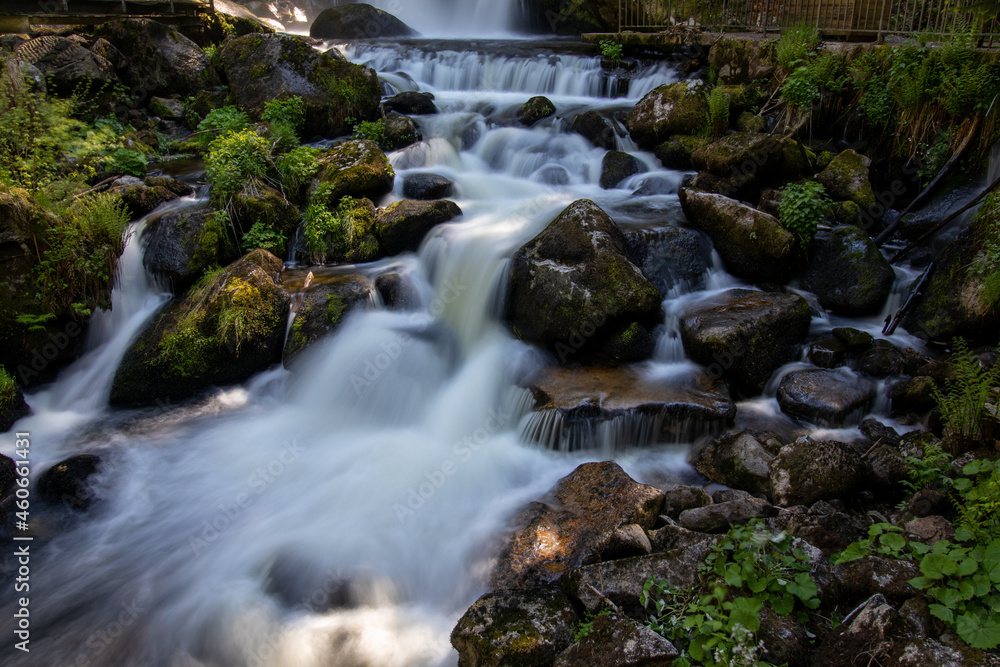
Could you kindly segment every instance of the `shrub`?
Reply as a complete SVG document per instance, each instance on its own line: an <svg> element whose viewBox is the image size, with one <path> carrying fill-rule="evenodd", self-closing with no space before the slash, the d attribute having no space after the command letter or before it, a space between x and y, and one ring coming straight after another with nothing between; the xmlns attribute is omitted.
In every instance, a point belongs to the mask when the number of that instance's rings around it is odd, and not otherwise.
<svg viewBox="0 0 1000 667"><path fill-rule="evenodd" d="M357 124L354 128L353 134L355 138L373 141L381 146L386 142L385 126L382 120L376 121L364 121Z"/></svg>
<svg viewBox="0 0 1000 667"><path fill-rule="evenodd" d="M5 409L13 403L17 395L18 388L12 375L4 368L0 366L0 409Z"/></svg>
<svg viewBox="0 0 1000 667"><path fill-rule="evenodd" d="M301 146L290 151L278 160L277 167L285 187L293 191L298 191L313 178L319 169L318 157L322 153L319 149L309 146Z"/></svg>
<svg viewBox="0 0 1000 667"><path fill-rule="evenodd" d="M265 223L261 222L256 222L244 236L242 240L242 247L245 252L250 252L258 248L264 249L279 257L284 256L286 244L288 240L286 235L282 232L274 229Z"/></svg>
<svg viewBox="0 0 1000 667"><path fill-rule="evenodd" d="M325 206L314 202L306 208L304 215L305 224L304 231L304 240L312 263L323 264L326 260L328 248L346 246L340 219Z"/></svg>
<svg viewBox="0 0 1000 667"><path fill-rule="evenodd" d="M795 69L782 86L780 94L782 99L792 108L799 109L811 107L820 97L819 88L809 68L805 66L800 66Z"/></svg>
<svg viewBox="0 0 1000 667"><path fill-rule="evenodd" d="M783 32L776 45L776 54L780 65L788 71L803 62L814 53L820 44L820 36L818 30L813 26L797 26Z"/></svg>
<svg viewBox="0 0 1000 667"><path fill-rule="evenodd" d="M825 193L825 188L819 183L812 180L797 184L791 184L781 189L782 196L779 205L779 220L783 226L796 234L805 247L810 244L830 202Z"/></svg>
<svg viewBox="0 0 1000 667"><path fill-rule="evenodd" d="M273 100L265 104L265 108L261 119L271 124L271 132L277 149L282 151L289 150L299 145L300 134L305 122L305 107L300 97L294 96L279 100Z"/></svg>
<svg viewBox="0 0 1000 667"><path fill-rule="evenodd" d="M709 129L714 137L720 137L728 130L730 123L730 101L729 96L721 87L715 87L707 97L708 107L707 124Z"/></svg>
<svg viewBox="0 0 1000 667"><path fill-rule="evenodd" d="M230 133L218 138L211 143L209 152L205 160L207 180L212 184L212 197L218 202L227 203L233 195L247 188L253 190L264 178L268 169L269 157L269 147L266 141L252 130L246 130Z"/></svg>
<svg viewBox="0 0 1000 667"><path fill-rule="evenodd" d="M110 155L110 170L116 173L141 178L146 175L148 168L148 160L145 154L134 150L123 148L119 148Z"/></svg>
<svg viewBox="0 0 1000 667"><path fill-rule="evenodd" d="M215 139L230 133L234 133L243 130L249 126L249 119L246 113L233 106L227 106L211 110L197 126L198 132L207 132L199 138L202 145L208 145Z"/></svg>
<svg viewBox="0 0 1000 667"><path fill-rule="evenodd" d="M603 57L608 59L611 61L612 65L617 67L622 61L624 53L622 45L612 40L600 40L599 45Z"/></svg>

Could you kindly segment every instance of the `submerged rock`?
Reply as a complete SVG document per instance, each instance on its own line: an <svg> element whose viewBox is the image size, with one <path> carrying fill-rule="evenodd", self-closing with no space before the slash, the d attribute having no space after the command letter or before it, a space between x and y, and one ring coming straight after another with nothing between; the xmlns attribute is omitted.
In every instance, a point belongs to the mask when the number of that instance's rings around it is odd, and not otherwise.
<svg viewBox="0 0 1000 667"><path fill-rule="evenodd" d="M895 278L894 270L865 231L857 227L840 227L828 233L822 232L817 234L810 249L808 263L801 277L802 287L816 295L822 306L839 315L858 316L878 313L885 303L891 291Z"/></svg>
<svg viewBox="0 0 1000 667"><path fill-rule="evenodd" d="M705 125L708 108L704 90L704 84L699 80L694 79L684 82L661 85L643 97L630 112L626 121L626 125L632 137L641 147L648 148L665 141L675 134L687 135L694 134Z"/></svg>
<svg viewBox="0 0 1000 667"><path fill-rule="evenodd" d="M405 199L391 205L378 213L375 220L375 232L385 253L392 256L408 251L413 252L418 250L423 239L434 227L462 215L462 211L454 202L445 200L429 201L418 201Z"/></svg>
<svg viewBox="0 0 1000 667"><path fill-rule="evenodd" d="M373 39L393 37L408 37L418 34L412 28L388 12L365 3L357 3L331 7L321 12L313 22L310 28L310 36L319 39L334 39L351 41L365 39Z"/></svg>
<svg viewBox="0 0 1000 667"><path fill-rule="evenodd" d="M823 426L841 427L860 423L863 416L872 406L876 397L876 387L872 382L836 371L826 370L803 370L789 373L782 380L777 391L777 400L783 412L796 419L800 419Z"/></svg>
<svg viewBox="0 0 1000 667"><path fill-rule="evenodd" d="M81 510L88 510L97 499L91 485L91 479L98 471L102 459L95 455L85 454L71 457L52 466L39 477L37 487L39 497L53 504L62 504L70 509Z"/></svg>

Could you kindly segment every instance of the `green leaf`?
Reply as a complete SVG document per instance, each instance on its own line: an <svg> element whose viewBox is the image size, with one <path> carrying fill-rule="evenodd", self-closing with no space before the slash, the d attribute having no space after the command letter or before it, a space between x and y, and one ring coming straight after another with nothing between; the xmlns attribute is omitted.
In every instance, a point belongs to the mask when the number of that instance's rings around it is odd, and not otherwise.
<svg viewBox="0 0 1000 667"><path fill-rule="evenodd" d="M880 536L879 539L880 543L886 547L894 551L901 551L906 545L906 539L901 535L897 533L887 533Z"/></svg>
<svg viewBox="0 0 1000 667"><path fill-rule="evenodd" d="M957 563L946 555L941 553L931 553L926 555L921 560L919 568L921 572L926 578L937 580L953 574L957 571Z"/></svg>
<svg viewBox="0 0 1000 667"><path fill-rule="evenodd" d="M974 534L968 529L961 526L956 528L955 535L955 539L962 542L969 541L974 539Z"/></svg>
<svg viewBox="0 0 1000 667"><path fill-rule="evenodd" d="M965 613L958 617L955 625L959 636L968 643L977 648L987 650L992 649L1000 645L1000 622L994 618L988 618L983 615L971 613Z"/></svg>
<svg viewBox="0 0 1000 667"><path fill-rule="evenodd" d="M962 577L970 575L977 571L979 567L979 563L972 558L966 558L959 563L957 569L956 574Z"/></svg>
<svg viewBox="0 0 1000 667"><path fill-rule="evenodd" d="M773 598L771 602L772 608L778 615L785 616L789 615L792 612L794 604L794 598L789 595L781 595L783 596Z"/></svg>
<svg viewBox="0 0 1000 667"><path fill-rule="evenodd" d="M954 615L951 609L940 604L935 603L929 605L929 611L932 615L949 624L954 621Z"/></svg>

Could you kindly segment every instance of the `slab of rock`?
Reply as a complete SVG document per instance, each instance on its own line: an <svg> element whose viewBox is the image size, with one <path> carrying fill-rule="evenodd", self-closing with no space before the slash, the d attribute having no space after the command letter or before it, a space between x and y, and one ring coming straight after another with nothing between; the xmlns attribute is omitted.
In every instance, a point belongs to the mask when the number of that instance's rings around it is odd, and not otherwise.
<svg viewBox="0 0 1000 667"><path fill-rule="evenodd" d="M724 532L733 526L745 524L752 518L767 516L771 510L771 505L765 500L753 497L726 502L716 503L704 507L686 510L680 514L678 521L681 526L691 531L705 533Z"/></svg>
<svg viewBox="0 0 1000 667"><path fill-rule="evenodd" d="M380 210L375 220L375 232L385 253L391 257L407 251L414 252L418 250L423 239L434 227L462 215L462 211L454 202L445 200L423 201L404 199Z"/></svg>
<svg viewBox="0 0 1000 667"><path fill-rule="evenodd" d="M696 304L681 316L681 337L687 356L698 363L709 367L713 375L727 378L740 389L754 395L760 393L775 370L796 358L800 345L807 335L811 319L811 311L805 299L793 294L759 292L742 289L726 291L716 299Z"/></svg>
<svg viewBox="0 0 1000 667"><path fill-rule="evenodd" d="M573 120L571 130L587 139L596 147L610 150L615 149L617 133L611 120L597 111L586 111L576 116Z"/></svg>
<svg viewBox="0 0 1000 667"><path fill-rule="evenodd" d="M643 97L630 112L626 121L626 125L632 137L641 147L648 148L665 141L675 134L689 135L695 133L705 125L708 107L704 91L704 84L699 80L694 79L684 82L661 85Z"/></svg>
<svg viewBox="0 0 1000 667"><path fill-rule="evenodd" d="M717 483L755 493L765 493L770 491L769 463L773 457L755 437L747 431L722 436L692 454L691 463L695 469L707 478Z"/></svg>
<svg viewBox="0 0 1000 667"><path fill-rule="evenodd" d="M783 447L770 463L771 494L775 504L782 506L809 505L818 500L841 499L849 497L857 491L864 475L860 453L854 446L834 441L816 441L806 438L800 439Z"/></svg>
<svg viewBox="0 0 1000 667"><path fill-rule="evenodd" d="M380 108L383 115L387 115L393 111L407 116L418 115L430 115L440 113L434 102L435 96L431 93L425 92L405 91L388 98L382 102Z"/></svg>
<svg viewBox="0 0 1000 667"><path fill-rule="evenodd" d="M822 306L839 315L858 316L878 313L885 303L891 291L896 276L891 266L865 231L857 227L840 227L829 232L821 231L815 237L809 251L809 260L800 279L803 288L815 294Z"/></svg>
<svg viewBox="0 0 1000 667"><path fill-rule="evenodd" d="M403 194L406 198L418 200L430 200L441 199L452 195L454 190L453 183L445 177L433 174L411 174L406 176L403 185Z"/></svg>
<svg viewBox="0 0 1000 667"><path fill-rule="evenodd" d="M601 556L602 560L610 560L651 554L652 550L651 542L644 529L637 524L627 524L615 530L607 546Z"/></svg>
<svg viewBox="0 0 1000 667"><path fill-rule="evenodd" d="M558 656L554 667L577 667L583 665L591 667L669 667L680 653L671 643L648 628L627 617L616 614L595 616L592 632Z"/></svg>
<svg viewBox="0 0 1000 667"><path fill-rule="evenodd" d="M777 399L782 411L793 418L824 426L837 427L859 424L864 416L871 408L876 397L876 386L870 381L835 371L822 369L794 371L784 376L778 388Z"/></svg>
<svg viewBox="0 0 1000 667"><path fill-rule="evenodd" d="M700 507L713 503L711 496L703 489L699 487L689 486L678 486L665 491L665 498L663 514L675 518L685 510Z"/></svg>
<svg viewBox="0 0 1000 667"><path fill-rule="evenodd" d="M619 151L608 151L602 160L601 174L599 184L604 189L613 189L626 178L644 171L642 163L635 157L627 153Z"/></svg>
<svg viewBox="0 0 1000 667"><path fill-rule="evenodd" d="M391 191L395 177L394 172L387 158L377 144L368 140L351 140L329 150L319 157L320 170L309 191L314 192L321 184L329 188L328 194L330 203L335 205L342 197L367 198L375 201Z"/></svg>
<svg viewBox="0 0 1000 667"><path fill-rule="evenodd" d="M109 61L87 49L82 45L68 38L52 35L43 35L20 44L13 52L16 58L37 68L45 76L53 91L66 96L71 95L81 86L92 86L92 92L97 93L103 85L118 82L114 66Z"/></svg>
<svg viewBox="0 0 1000 667"><path fill-rule="evenodd" d="M677 525L670 524L652 531L648 534L652 548L654 552L665 552L680 549L685 549L714 538L714 535L692 531Z"/></svg>
<svg viewBox="0 0 1000 667"><path fill-rule="evenodd" d="M388 12L365 3L356 3L331 7L321 12L313 22L310 28L310 36L319 39L357 40L396 37L408 37L418 34L412 28Z"/></svg>
<svg viewBox="0 0 1000 667"><path fill-rule="evenodd" d="M566 572L597 559L608 545L615 531L624 524L637 524L645 529L651 527L663 504L663 492L653 487L637 483L614 462L584 463L559 482L546 498L525 508L513 522L514 531L500 554L491 582L493 588L524 588L555 582Z"/></svg>

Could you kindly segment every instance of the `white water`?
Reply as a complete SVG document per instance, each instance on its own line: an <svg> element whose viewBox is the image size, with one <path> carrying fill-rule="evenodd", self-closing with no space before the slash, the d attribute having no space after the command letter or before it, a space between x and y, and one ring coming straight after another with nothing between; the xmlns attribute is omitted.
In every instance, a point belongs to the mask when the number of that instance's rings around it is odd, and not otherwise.
<svg viewBox="0 0 1000 667"><path fill-rule="evenodd" d="M520 0L425 0L421 2L410 0L370 0L369 4L389 12L417 31L423 36L431 37L482 36L486 35L513 36Z"/></svg>

